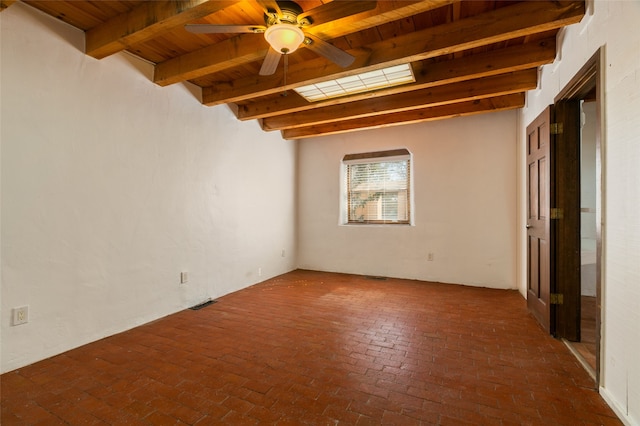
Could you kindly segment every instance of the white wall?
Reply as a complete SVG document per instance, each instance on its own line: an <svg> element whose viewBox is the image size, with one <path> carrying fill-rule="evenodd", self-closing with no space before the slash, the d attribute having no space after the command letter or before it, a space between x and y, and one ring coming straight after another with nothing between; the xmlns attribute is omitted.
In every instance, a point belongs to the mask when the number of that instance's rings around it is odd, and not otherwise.
<svg viewBox="0 0 640 426"><path fill-rule="evenodd" d="M13 369L233 291L295 268L295 143L283 141L277 133L264 134L255 122L240 123L225 106L210 108L200 105L197 88L180 85L162 88L151 83L152 66L123 53L99 61L83 55L83 33L17 2L0 14L1 36L1 98L2 290L1 312L2 372ZM11 307L29 305L29 324L10 326ZM180 271L189 271L189 283L180 286Z"/></svg>
<svg viewBox="0 0 640 426"><path fill-rule="evenodd" d="M526 108L522 112L519 131L519 225L524 225L526 200L524 144L526 126L548 105L553 103L554 98L600 47L604 48L605 60L603 64L605 105L602 130L604 189L603 222L602 331L601 378L601 393L614 408L627 424L640 424L640 151L640 43L640 33L637 29L640 18L640 1L588 1L588 13L581 23L570 27L560 37L561 57L553 64L543 67L540 89L528 93ZM526 241L524 226L519 226L518 241L520 250L518 273L519 288L524 292L526 286L524 246Z"/></svg>
<svg viewBox="0 0 640 426"><path fill-rule="evenodd" d="M583 123L581 130L580 198L581 200L580 205L583 210L581 214L581 237L583 240L582 246L583 250L595 250L595 243L590 243L596 239L596 216L595 212L596 208L596 159L597 155L596 144L597 123L596 102L583 102L581 106Z"/></svg>
<svg viewBox="0 0 640 426"><path fill-rule="evenodd" d="M581 149L580 182L580 206L582 211L580 215L581 237L581 295L596 297L596 241L597 237L596 216L596 187L597 181L596 177L597 137L597 118L595 102L582 102L581 107L582 122L580 144Z"/></svg>
<svg viewBox="0 0 640 426"><path fill-rule="evenodd" d="M299 182L298 195L299 267L317 270L396 277L500 288L515 288L515 246L516 112L512 111L414 125L337 135L299 141ZM340 225L340 173L341 161L345 154L393 149L405 146L413 155L415 226L386 226ZM433 253L433 261L427 261L428 253Z"/></svg>

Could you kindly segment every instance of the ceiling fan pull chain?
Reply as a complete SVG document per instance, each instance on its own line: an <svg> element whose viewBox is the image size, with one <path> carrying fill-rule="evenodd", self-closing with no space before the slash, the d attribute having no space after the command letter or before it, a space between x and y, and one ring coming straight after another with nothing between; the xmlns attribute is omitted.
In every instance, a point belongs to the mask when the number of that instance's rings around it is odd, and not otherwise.
<svg viewBox="0 0 640 426"><path fill-rule="evenodd" d="M286 54L284 54L284 79L283 78L284 86L284 90L282 94L283 98L284 97L288 96L288 92L286 88L287 84L287 80L288 60L288 55Z"/></svg>

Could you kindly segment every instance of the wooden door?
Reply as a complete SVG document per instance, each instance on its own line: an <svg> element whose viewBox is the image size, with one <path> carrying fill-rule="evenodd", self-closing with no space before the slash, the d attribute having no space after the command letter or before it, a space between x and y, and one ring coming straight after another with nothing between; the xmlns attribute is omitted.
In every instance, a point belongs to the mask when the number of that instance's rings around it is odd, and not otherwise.
<svg viewBox="0 0 640 426"><path fill-rule="evenodd" d="M550 144L550 128L551 108L550 106L527 127L526 149L527 153L527 185L528 191L527 208L527 305L529 310L549 333L553 332L553 327L550 302L552 271L552 241L550 211L552 172L552 162Z"/></svg>
<svg viewBox="0 0 640 426"><path fill-rule="evenodd" d="M552 306L552 320L555 324L551 331L554 336L572 341L580 341L580 304L581 244L580 235L580 119L580 100L561 100L553 105L552 118L556 128L551 137L553 165L551 187L552 198L551 203L552 209L558 212L551 224L554 258L551 263L554 264L551 289L558 297L558 304Z"/></svg>

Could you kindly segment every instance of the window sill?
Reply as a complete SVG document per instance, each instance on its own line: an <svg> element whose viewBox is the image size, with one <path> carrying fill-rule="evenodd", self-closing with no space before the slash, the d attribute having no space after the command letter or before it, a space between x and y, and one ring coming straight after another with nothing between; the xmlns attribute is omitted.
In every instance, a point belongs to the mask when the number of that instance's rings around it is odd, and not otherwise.
<svg viewBox="0 0 640 426"><path fill-rule="evenodd" d="M340 226L351 227L405 227L409 226L410 227L415 225L412 223L359 223L353 222L351 223L341 223Z"/></svg>

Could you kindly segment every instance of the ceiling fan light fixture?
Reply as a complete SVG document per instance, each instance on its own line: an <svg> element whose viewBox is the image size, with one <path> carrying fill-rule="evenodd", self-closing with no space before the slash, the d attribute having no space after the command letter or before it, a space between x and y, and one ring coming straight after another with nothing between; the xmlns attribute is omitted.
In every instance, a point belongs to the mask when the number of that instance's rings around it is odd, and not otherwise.
<svg viewBox="0 0 640 426"><path fill-rule="evenodd" d="M270 26L264 33L265 38L274 50L283 54L288 54L292 53L301 45L305 38L303 31L298 27L296 25L284 23L280 23Z"/></svg>

